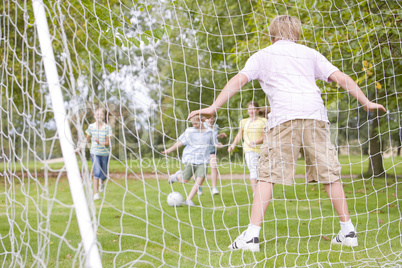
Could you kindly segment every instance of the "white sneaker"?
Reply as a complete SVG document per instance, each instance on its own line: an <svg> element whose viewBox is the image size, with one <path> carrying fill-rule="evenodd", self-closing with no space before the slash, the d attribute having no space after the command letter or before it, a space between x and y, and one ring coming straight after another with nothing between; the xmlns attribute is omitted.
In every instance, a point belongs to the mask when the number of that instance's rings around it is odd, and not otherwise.
<svg viewBox="0 0 402 268"><path fill-rule="evenodd" d="M105 181L104 183L101 179L99 186L99 192L104 192L105 186Z"/></svg>
<svg viewBox="0 0 402 268"><path fill-rule="evenodd" d="M183 203L183 205L193 207L197 206L192 202L194 201L191 200L185 200Z"/></svg>
<svg viewBox="0 0 402 268"><path fill-rule="evenodd" d="M347 235L346 236L342 234L341 230L333 240L332 238L331 244L343 245L345 246L354 247L358 246L357 235L356 237L356 232L352 231Z"/></svg>
<svg viewBox="0 0 402 268"><path fill-rule="evenodd" d="M204 194L203 193L203 191L201 185L198 189L198 190L197 194L200 195Z"/></svg>
<svg viewBox="0 0 402 268"><path fill-rule="evenodd" d="M178 171L174 174L169 177L168 182L172 184L173 183L179 180L177 179L179 178L177 178L179 174L182 174L182 171L180 170Z"/></svg>
<svg viewBox="0 0 402 268"><path fill-rule="evenodd" d="M98 193L94 194L93 200L94 199L95 200L99 200L100 198L99 193Z"/></svg>
<svg viewBox="0 0 402 268"><path fill-rule="evenodd" d="M213 188L211 193L212 195L216 195L219 194L219 190L215 187L216 188Z"/></svg>
<svg viewBox="0 0 402 268"><path fill-rule="evenodd" d="M260 251L259 244L259 239L258 237L254 237L248 240L247 241L245 237L246 231L245 231L239 236L238 236L232 244L228 246L229 249L236 250L246 250L254 252L258 252Z"/></svg>

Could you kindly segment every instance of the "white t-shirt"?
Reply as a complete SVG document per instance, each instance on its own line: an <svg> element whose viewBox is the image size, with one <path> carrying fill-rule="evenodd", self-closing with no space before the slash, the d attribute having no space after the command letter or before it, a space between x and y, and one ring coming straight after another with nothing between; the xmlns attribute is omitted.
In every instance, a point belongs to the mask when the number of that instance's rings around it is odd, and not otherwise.
<svg viewBox="0 0 402 268"><path fill-rule="evenodd" d="M183 163L200 164L204 164L209 162L209 157L210 153L209 148L215 145L214 133L213 133L212 129L208 128L203 132L193 127L188 127L185 131L178 139L185 147L183 151L182 161Z"/></svg>
<svg viewBox="0 0 402 268"><path fill-rule="evenodd" d="M328 122L327 112L322 99L320 90L315 83L317 79L327 82L332 82L329 78L331 74L339 69L331 64L325 57L315 50L294 42L285 40L280 40L256 53L249 58L245 66L240 72L248 77L248 81L258 79L262 88L268 97L271 109L268 119L269 129L287 121L295 119L314 119Z"/></svg>
<svg viewBox="0 0 402 268"><path fill-rule="evenodd" d="M217 138L219 130L219 125L218 125L215 123L214 122L213 129L206 123L208 122L204 122L204 124L203 124L205 128L210 128L213 132L214 137L214 141L215 145L214 146L210 146L209 150L210 154L211 154L216 152L216 146L218 143L218 138Z"/></svg>

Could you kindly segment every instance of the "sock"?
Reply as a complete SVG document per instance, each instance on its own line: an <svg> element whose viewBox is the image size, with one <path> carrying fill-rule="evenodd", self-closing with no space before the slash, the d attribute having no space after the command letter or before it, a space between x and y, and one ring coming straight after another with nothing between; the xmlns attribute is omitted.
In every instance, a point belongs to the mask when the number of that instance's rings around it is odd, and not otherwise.
<svg viewBox="0 0 402 268"><path fill-rule="evenodd" d="M251 239L255 237L259 237L259 232L260 234L261 227L256 226L252 224L249 224L248 227L247 232L246 230L245 236L246 240L247 240Z"/></svg>
<svg viewBox="0 0 402 268"><path fill-rule="evenodd" d="M348 234L353 231L354 232L355 232L355 228L354 225L353 225L351 220L347 221L349 222L340 222L341 228L341 230L342 234L346 236Z"/></svg>

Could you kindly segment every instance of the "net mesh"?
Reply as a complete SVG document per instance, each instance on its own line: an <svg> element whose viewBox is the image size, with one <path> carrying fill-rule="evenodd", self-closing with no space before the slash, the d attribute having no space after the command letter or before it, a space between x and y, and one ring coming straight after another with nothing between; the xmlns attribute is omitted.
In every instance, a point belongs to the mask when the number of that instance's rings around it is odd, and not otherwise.
<svg viewBox="0 0 402 268"><path fill-rule="evenodd" d="M401 33L402 10L400 1L327 1L323 2L287 1L129 1L120 0L70 1L44 1L61 86L76 146L85 139L87 129L94 121L93 111L102 106L108 113L106 121L112 128L110 160L106 186L100 200L93 201L93 171L88 147L77 154L93 222L96 227L98 245L104 267L209 266L321 266L344 265L360 267L376 265L390 267L402 264L401 212L399 208L399 193L402 170L401 141L402 52ZM253 197L247 168L240 144L231 155L226 150L239 130L239 121L247 116L247 102L257 99L261 106L270 106L257 80L248 84L218 112L217 122L227 137L219 140L224 146L218 150L218 195L211 195L212 185L209 174L203 186L203 194L193 198L198 207L169 207L165 199L170 192L177 191L186 197L193 184L168 184L167 177L183 167L180 150L164 157L161 152L172 145L190 124L186 119L190 111L209 106L230 78L243 68L246 61L251 55L270 44L269 23L276 15L287 14L298 17L302 23L301 43L319 51L336 66L355 80L369 99L385 106L389 113L365 112L354 99L334 84L318 82L331 124L332 141L336 146L342 166L342 179L352 219L358 231L359 247L349 248L331 245L330 240L339 232L339 220L321 184L306 184L305 163L300 153L293 186L275 185L272 202L265 216L260 237L261 253L231 251L226 248L248 225ZM25 266L52 267L84 266L86 257L79 232L61 151L46 80L31 1L2 0L0 52L1 58L1 150L0 223L0 257L4 267Z"/></svg>

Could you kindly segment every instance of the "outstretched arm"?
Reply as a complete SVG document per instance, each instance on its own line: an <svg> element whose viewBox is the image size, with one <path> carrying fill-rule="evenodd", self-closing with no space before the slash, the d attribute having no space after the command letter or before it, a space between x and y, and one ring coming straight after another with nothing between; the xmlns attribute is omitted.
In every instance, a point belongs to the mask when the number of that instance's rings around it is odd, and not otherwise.
<svg viewBox="0 0 402 268"><path fill-rule="evenodd" d="M182 146L183 146L183 143L179 141L177 142L172 146L166 150L161 152L162 154L166 154L166 155L176 150Z"/></svg>
<svg viewBox="0 0 402 268"><path fill-rule="evenodd" d="M234 150L236 145L242 138L242 129L240 129L233 142L231 145L230 147L229 145L228 151L229 153Z"/></svg>
<svg viewBox="0 0 402 268"><path fill-rule="evenodd" d="M95 138L97 139L94 139L96 143L97 142L99 145L108 146L109 146L110 142L110 137L108 136L105 137L105 142L103 143L100 142L99 139Z"/></svg>
<svg viewBox="0 0 402 268"><path fill-rule="evenodd" d="M78 142L77 150L76 148L75 152L78 153L80 151L81 151L82 148L85 148L86 144L90 142L91 138L91 135L87 134L85 140L86 141Z"/></svg>
<svg viewBox="0 0 402 268"><path fill-rule="evenodd" d="M223 138L227 137L226 133L221 133L216 136L219 138Z"/></svg>
<svg viewBox="0 0 402 268"><path fill-rule="evenodd" d="M193 111L189 114L188 119L193 117L197 115L201 115L210 116L217 112L224 104L244 86L248 81L248 79L246 75L239 73L231 79L230 80L226 85L215 101L210 107L194 111Z"/></svg>
<svg viewBox="0 0 402 268"><path fill-rule="evenodd" d="M335 71L335 72L331 74L329 78L333 81L337 83L360 103L363 107L365 111L369 111L380 110L384 112L386 112L386 110L383 105L375 103L369 101L365 95L361 90L354 80L347 75L340 71Z"/></svg>
<svg viewBox="0 0 402 268"><path fill-rule="evenodd" d="M256 147L258 145L263 143L264 139L264 134L261 138L255 141L250 142L249 146L252 147Z"/></svg>

